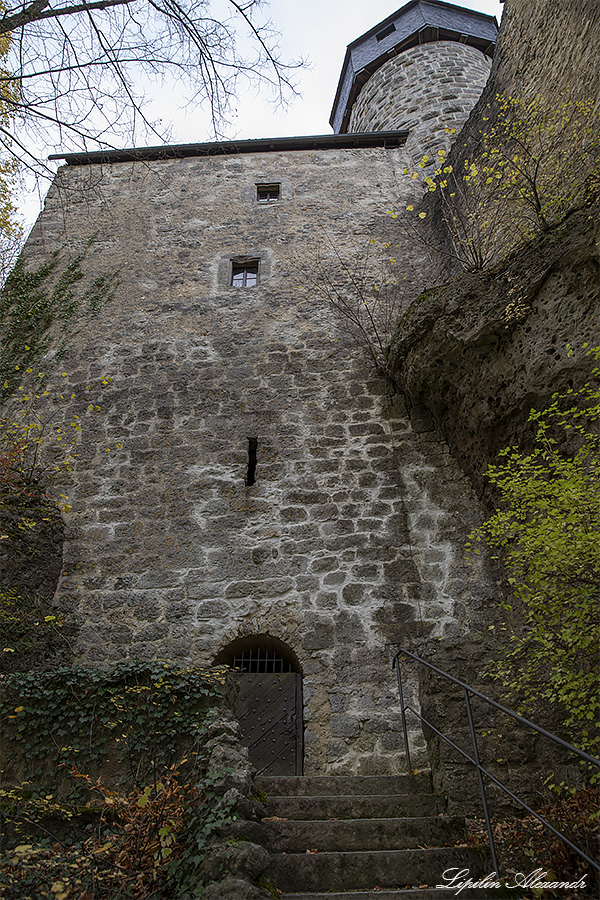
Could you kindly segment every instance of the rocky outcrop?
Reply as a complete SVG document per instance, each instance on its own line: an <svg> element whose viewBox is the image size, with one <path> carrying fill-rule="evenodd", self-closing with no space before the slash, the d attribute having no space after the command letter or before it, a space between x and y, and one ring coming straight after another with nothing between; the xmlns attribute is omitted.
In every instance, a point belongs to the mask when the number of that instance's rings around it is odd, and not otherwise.
<svg viewBox="0 0 600 900"><path fill-rule="evenodd" d="M539 102L541 110L559 109L562 103L590 103L589 109L580 114L581 126L597 134L600 115L600 69L597 64L600 35L600 6L593 0L506 0L489 79L478 101L456 139L446 160L456 174L462 172L466 163L481 165L486 147L481 134L492 134L497 116L501 125L510 116L499 108L499 97L518 98L526 103ZM440 191L426 195L422 209L427 213L428 230L427 239L430 245L441 249L436 267L440 282L457 271L444 219ZM497 227L494 239L498 260L514 243L511 229L514 224L507 215ZM465 207L459 190L454 203L463 209L457 216L467 222L473 211L468 203ZM574 166L563 166L557 177L570 183L577 168L576 160ZM483 222L485 205L482 199L476 214ZM547 146L551 148L550 130L560 127L557 119L548 131ZM573 134L566 129L564 138L570 147L573 142ZM553 165L551 157L546 154L544 166Z"/></svg>
<svg viewBox="0 0 600 900"><path fill-rule="evenodd" d="M506 0L491 76L481 101L486 104L497 92L516 93L524 92L529 96L540 94L549 98L557 98L565 89L582 99L596 97L600 106L600 70L598 66L598 40L600 33L600 6L593 0Z"/></svg>
<svg viewBox="0 0 600 900"><path fill-rule="evenodd" d="M552 394L580 386L588 379L593 364L582 345L597 343L600 296L600 223L598 204L576 211L559 227L513 254L505 263L489 274L466 273L426 293L413 302L400 323L390 351L390 367L412 405L426 408L444 435L453 454L480 494L485 492L484 472L503 447L525 441L529 410L545 408Z"/></svg>
<svg viewBox="0 0 600 900"><path fill-rule="evenodd" d="M574 100L594 99L596 113L600 112L600 69L597 64L600 35L600 6L592 0L506 0L496 49L489 79L453 149L452 162L459 165L464 158L473 158L487 111L499 94L529 98L540 96L551 102L558 102L566 94Z"/></svg>
<svg viewBox="0 0 600 900"><path fill-rule="evenodd" d="M240 744L240 727L229 710L222 710L223 714L204 748L209 755L207 769L212 779L212 790L216 798L217 810L222 809L229 820L215 835L205 855L203 865L203 879L207 885L202 896L209 900L258 900L272 897L271 893L255 883L270 864L270 855L266 849L248 838L246 832L256 828L257 819L266 812L255 797L252 778L253 768L248 759L248 749Z"/></svg>

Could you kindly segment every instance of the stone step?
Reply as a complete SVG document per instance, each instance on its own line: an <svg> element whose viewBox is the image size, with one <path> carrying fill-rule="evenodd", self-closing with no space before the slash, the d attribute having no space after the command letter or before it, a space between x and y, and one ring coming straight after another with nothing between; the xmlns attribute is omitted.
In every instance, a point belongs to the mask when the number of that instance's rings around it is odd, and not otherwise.
<svg viewBox="0 0 600 900"><path fill-rule="evenodd" d="M381 889L396 889L418 885L434 886L442 882L442 873L451 868L469 869L472 877L486 874L486 854L475 848L461 847L449 847L420 850L368 851L309 853L281 853L272 856L270 865L265 874L283 892L306 892L353 891Z"/></svg>
<svg viewBox="0 0 600 900"><path fill-rule="evenodd" d="M337 892L317 893L284 893L280 895L279 900L446 900L455 896L453 892L446 890L437 890L429 888L409 888L409 889ZM461 891L459 897L468 900L500 900L505 897L511 896L513 900L524 900L523 895L511 893L505 889L476 890L466 889Z"/></svg>
<svg viewBox="0 0 600 900"><path fill-rule="evenodd" d="M426 846L442 846L447 843L458 842L464 835L465 827L464 818L440 816L432 817L377 818L365 819L262 821L264 845L272 852L304 852L308 850L329 851L352 851L408 849Z"/></svg>
<svg viewBox="0 0 600 900"><path fill-rule="evenodd" d="M376 776L262 776L255 778L255 786L258 791L264 792L269 796L302 796L369 795L424 793L429 794L432 790L430 774L426 773L414 775Z"/></svg>
<svg viewBox="0 0 600 900"><path fill-rule="evenodd" d="M331 819L421 817L436 816L440 811L438 798L431 794L419 794L381 795L326 796L268 796L267 803L268 817L276 816L287 819L302 820L320 820Z"/></svg>

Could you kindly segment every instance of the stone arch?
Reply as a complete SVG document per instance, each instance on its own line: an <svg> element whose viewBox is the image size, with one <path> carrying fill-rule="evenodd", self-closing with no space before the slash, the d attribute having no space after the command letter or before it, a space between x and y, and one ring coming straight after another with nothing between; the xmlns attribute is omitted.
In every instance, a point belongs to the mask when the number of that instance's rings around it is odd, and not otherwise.
<svg viewBox="0 0 600 900"><path fill-rule="evenodd" d="M250 760L259 774L274 775L290 775L303 774L303 714L302 669L294 650L278 638L267 634L244 635L232 641L218 652L215 662L240 670L239 679L240 689L236 712L240 725L242 741L248 748Z"/></svg>
<svg viewBox="0 0 600 900"><path fill-rule="evenodd" d="M249 634L237 638L227 644L217 655L215 665L226 665L249 672L260 673L294 672L302 674L302 667L293 649L287 644L278 638L268 634Z"/></svg>

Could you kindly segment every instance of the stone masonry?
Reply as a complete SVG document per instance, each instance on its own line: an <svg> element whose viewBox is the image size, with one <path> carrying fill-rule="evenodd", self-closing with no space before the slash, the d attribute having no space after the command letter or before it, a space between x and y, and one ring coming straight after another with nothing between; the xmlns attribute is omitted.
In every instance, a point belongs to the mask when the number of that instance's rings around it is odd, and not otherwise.
<svg viewBox="0 0 600 900"><path fill-rule="evenodd" d="M398 190L396 172L409 162L405 149L367 147L255 153L62 167L25 250L32 265L61 245L73 252L95 237L84 264L91 274L119 271L118 295L84 333L78 334L61 365L83 422L79 456L69 484L64 561L57 599L73 608L81 624L77 652L80 660L98 665L124 657L160 657L209 664L234 638L268 634L286 643L299 660L304 680L305 773L385 774L402 771L400 719L390 661L399 646L418 637L456 641L479 630L497 588L484 563L466 567L463 550L467 534L482 514L474 495L437 431L406 409L377 376L320 289L318 260L331 245L351 269L372 235L401 242L385 212ZM231 286L231 261L258 260L259 285L243 288ZM84 415L82 392L86 385L97 391L101 413ZM257 439L256 483L246 485L249 438ZM257 184L281 184L280 200L258 203ZM415 732L415 759L424 761L424 741ZM396 255L415 256L407 238ZM98 385L102 374L113 378L105 388Z"/></svg>
<svg viewBox="0 0 600 900"><path fill-rule="evenodd" d="M411 48L390 59L370 78L355 102L350 119L349 132L389 130L407 128L411 131L406 146L414 167L425 153L435 158L437 150L448 147L453 139L446 129L460 130L485 86L491 68L491 60L476 48L450 41L436 41Z"/></svg>

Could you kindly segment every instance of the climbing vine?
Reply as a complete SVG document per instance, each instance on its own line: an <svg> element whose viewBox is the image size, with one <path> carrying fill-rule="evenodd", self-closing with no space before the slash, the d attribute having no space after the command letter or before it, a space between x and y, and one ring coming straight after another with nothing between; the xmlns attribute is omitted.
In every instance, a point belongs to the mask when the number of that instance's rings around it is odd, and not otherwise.
<svg viewBox="0 0 600 900"><path fill-rule="evenodd" d="M85 667L66 667L47 672L22 672L4 676L0 712L11 738L11 757L27 761L22 777L38 779L48 772L70 773L74 767L88 774L116 771L137 787L144 785L183 757L187 758L186 774L194 768L203 731L205 707L221 699L226 680L226 668L204 669L154 661L122 661L109 672Z"/></svg>
<svg viewBox="0 0 600 900"><path fill-rule="evenodd" d="M36 598L24 590L18 590L11 588L4 589L0 587L0 632L2 636L2 643L0 647L0 672L5 673L56 666L57 660L69 655L71 651L69 639L72 635L72 625L63 614L54 608L43 598Z"/></svg>
<svg viewBox="0 0 600 900"><path fill-rule="evenodd" d="M3 676L0 707L5 735L12 741L4 778L12 776L14 786L0 791L4 830L11 848L0 859L0 872L8 900L49 897L55 900L126 897L141 898L176 896L197 896L202 886L204 854L215 831L234 818L233 802L223 796L222 784L228 773L208 771L210 750L216 740L230 741L227 718L222 709L229 690L226 667L202 668L158 661L144 662L126 661L109 670L67 667L55 672Z"/></svg>
<svg viewBox="0 0 600 900"><path fill-rule="evenodd" d="M96 383L78 386L67 393L65 389L67 373L57 370L57 365L76 332L88 326L90 321L112 299L117 282L117 273L97 277L86 283L82 265L91 242L61 270L62 256L57 251L39 268L31 271L20 258L0 290L0 540L18 550L22 533L53 514L48 510L55 504L65 511L67 498L50 492L50 484L56 477L71 470L86 416L99 413L98 395L101 388L110 382L109 376L101 376Z"/></svg>
<svg viewBox="0 0 600 900"><path fill-rule="evenodd" d="M52 351L55 359L60 359L74 334L86 326L113 297L118 280L116 273L96 277L81 291L76 286L85 279L82 264L94 240L90 240L84 250L78 254L59 272L63 257L60 251L53 253L49 260L34 270L27 269L23 257L19 259L0 291L0 404L5 404L7 400L30 375L37 369L48 352Z"/></svg>

